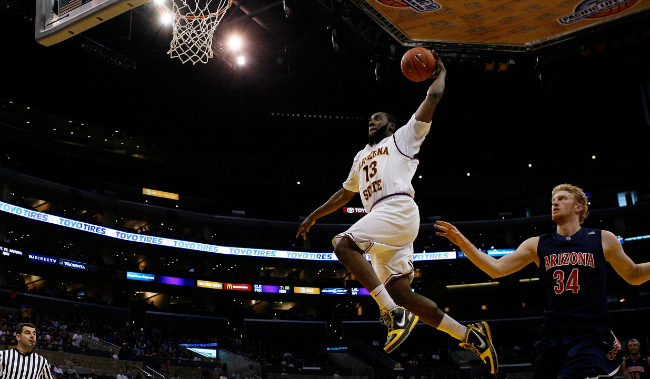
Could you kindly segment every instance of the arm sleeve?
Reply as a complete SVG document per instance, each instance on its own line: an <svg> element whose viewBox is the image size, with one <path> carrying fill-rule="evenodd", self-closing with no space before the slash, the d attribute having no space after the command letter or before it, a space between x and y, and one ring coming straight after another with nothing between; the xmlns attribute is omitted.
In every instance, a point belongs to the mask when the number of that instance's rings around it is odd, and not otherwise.
<svg viewBox="0 0 650 379"><path fill-rule="evenodd" d="M396 145L404 155L413 158L419 152L420 147L429 131L430 131L431 123L427 123L415 120L414 114L406 124L397 130L394 135Z"/></svg>
<svg viewBox="0 0 650 379"><path fill-rule="evenodd" d="M49 362L47 361L46 360L44 366L43 364L43 369L40 376L41 379L54 379L51 372Z"/></svg>
<svg viewBox="0 0 650 379"><path fill-rule="evenodd" d="M357 193L359 192L359 183L358 176L356 170L358 158L359 154L358 153L354 160L348 176L346 180L343 184L343 188L349 191Z"/></svg>

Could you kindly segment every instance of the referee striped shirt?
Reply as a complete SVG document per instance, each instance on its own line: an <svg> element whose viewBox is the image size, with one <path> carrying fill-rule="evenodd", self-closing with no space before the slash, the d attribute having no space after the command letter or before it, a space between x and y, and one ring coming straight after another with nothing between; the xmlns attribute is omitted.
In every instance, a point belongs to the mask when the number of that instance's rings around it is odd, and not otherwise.
<svg viewBox="0 0 650 379"><path fill-rule="evenodd" d="M0 351L0 379L53 379L47 359L33 352L26 354L21 353L16 349Z"/></svg>

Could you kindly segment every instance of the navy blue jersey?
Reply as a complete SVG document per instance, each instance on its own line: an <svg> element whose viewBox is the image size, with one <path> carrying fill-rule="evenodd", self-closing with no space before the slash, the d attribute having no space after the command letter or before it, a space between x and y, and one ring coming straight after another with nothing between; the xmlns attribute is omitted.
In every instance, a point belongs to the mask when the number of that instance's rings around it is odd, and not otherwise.
<svg viewBox="0 0 650 379"><path fill-rule="evenodd" d="M625 360L626 367L632 379L646 379L650 378L650 368L648 364L648 356L642 356L636 360L629 358Z"/></svg>
<svg viewBox="0 0 650 379"><path fill-rule="evenodd" d="M549 321L576 322L609 322L609 313L607 304L606 287L607 263L605 259L602 244L602 235L600 230L582 228L574 235L569 237L561 236L556 232L540 236L537 252L539 257L540 263L539 269L547 300L547 309L543 312Z"/></svg>

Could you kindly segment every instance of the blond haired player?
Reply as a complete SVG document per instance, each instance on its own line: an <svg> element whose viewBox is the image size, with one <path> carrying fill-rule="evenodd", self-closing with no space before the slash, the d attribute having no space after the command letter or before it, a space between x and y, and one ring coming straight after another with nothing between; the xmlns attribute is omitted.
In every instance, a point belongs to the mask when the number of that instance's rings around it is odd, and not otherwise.
<svg viewBox="0 0 650 379"><path fill-rule="evenodd" d="M334 251L338 259L369 291L381 309L381 316L389 331L384 350L390 353L405 340L419 319L461 341L461 346L478 353L493 374L497 371L496 357L487 323L483 322L466 326L460 324L441 311L432 300L412 292L410 284L413 278L413 244L419 229L419 210L413 199L414 191L411 181L418 165L416 155L430 129L433 113L445 90L446 71L440 59L436 56L439 68L424 100L405 126L398 128L397 121L392 115L382 112L374 113L369 121L368 144L355 157L349 175L342 188L304 220L296 235L305 237L316 220L339 209L359 193L367 214L346 231L333 238ZM371 264L364 258L363 253L371 255Z"/></svg>
<svg viewBox="0 0 650 379"><path fill-rule="evenodd" d="M625 253L616 236L608 231L581 227L588 214L588 200L581 188L568 184L560 184L552 190L552 219L556 224L556 232L526 239L513 253L497 259L481 252L452 224L442 221L436 221L437 235L443 236L459 247L476 266L493 278L501 277L518 271L531 263L537 264L547 303L544 321L540 331L541 337L535 346L536 356L533 366L533 379L576 379L613 377L621 365L620 343L609 328L609 314L606 290L607 266L611 266L628 283L637 285L650 280L650 263L635 264Z"/></svg>

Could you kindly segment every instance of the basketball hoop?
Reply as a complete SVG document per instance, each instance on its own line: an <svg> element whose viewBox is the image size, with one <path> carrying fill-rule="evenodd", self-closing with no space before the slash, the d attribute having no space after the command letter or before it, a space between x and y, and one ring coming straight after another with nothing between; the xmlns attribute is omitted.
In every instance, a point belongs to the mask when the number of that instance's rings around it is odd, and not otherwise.
<svg viewBox="0 0 650 379"><path fill-rule="evenodd" d="M173 58L179 58L183 64L190 61L194 64L199 62L206 63L213 57L212 44L214 32L227 10L232 4L233 0L172 0L172 10L164 4L164 0L155 0L155 6L160 12L171 16L173 27L173 36L168 54ZM218 3L216 10L212 13L209 8L212 3Z"/></svg>

